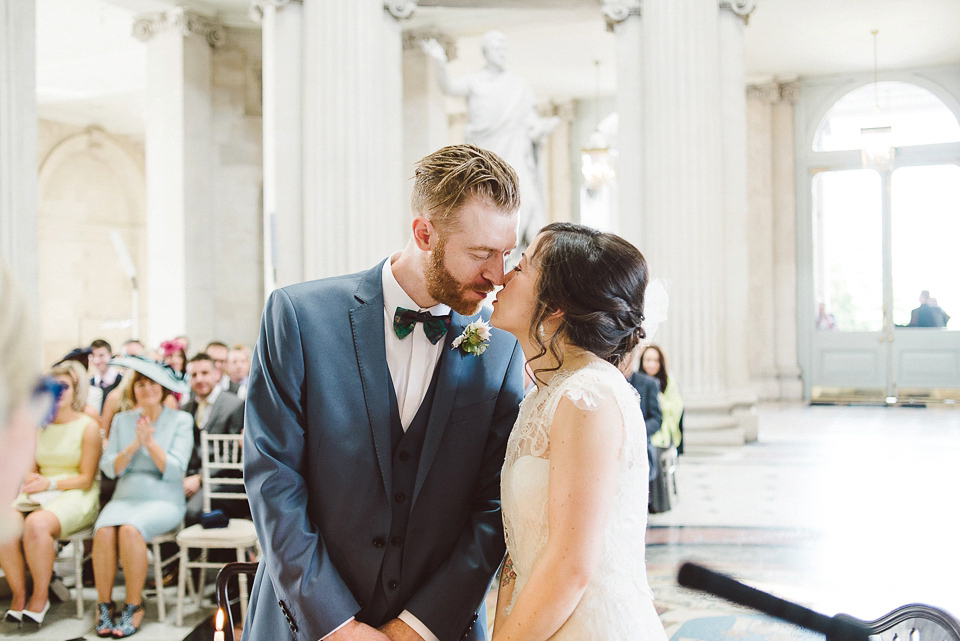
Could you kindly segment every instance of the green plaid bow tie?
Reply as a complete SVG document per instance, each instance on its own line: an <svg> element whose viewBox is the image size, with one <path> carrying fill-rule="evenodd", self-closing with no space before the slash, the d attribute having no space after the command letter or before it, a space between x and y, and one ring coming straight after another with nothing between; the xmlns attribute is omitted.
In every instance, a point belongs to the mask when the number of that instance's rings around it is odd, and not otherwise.
<svg viewBox="0 0 960 641"><path fill-rule="evenodd" d="M450 314L443 316L435 316L427 312L420 312L398 307L394 316L394 330L399 339L403 339L412 332L416 323L421 321L424 326L424 332L432 344L436 344L447 331L451 322Z"/></svg>

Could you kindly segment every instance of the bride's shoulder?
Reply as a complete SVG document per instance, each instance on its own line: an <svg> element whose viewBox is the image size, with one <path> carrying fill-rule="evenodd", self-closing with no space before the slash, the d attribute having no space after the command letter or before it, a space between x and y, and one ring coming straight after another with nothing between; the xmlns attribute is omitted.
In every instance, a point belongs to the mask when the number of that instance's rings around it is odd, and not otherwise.
<svg viewBox="0 0 960 641"><path fill-rule="evenodd" d="M593 411L606 404L615 402L617 395L624 393L624 387L629 385L616 367L605 361L598 360L590 363L574 371L561 382L557 391L561 396L570 400L574 406L582 410Z"/></svg>

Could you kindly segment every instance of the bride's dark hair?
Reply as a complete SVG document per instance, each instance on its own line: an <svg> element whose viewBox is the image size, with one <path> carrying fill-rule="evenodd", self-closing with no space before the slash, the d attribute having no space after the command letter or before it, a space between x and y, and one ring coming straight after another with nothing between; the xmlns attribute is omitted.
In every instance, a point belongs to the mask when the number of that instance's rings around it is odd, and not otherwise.
<svg viewBox="0 0 960 641"><path fill-rule="evenodd" d="M562 364L560 341L588 351L617 366L636 346L645 335L642 327L645 291L648 278L647 264L640 251L621 237L585 226L569 223L551 223L541 230L542 235L532 258L540 272L530 335L540 351L531 361L538 359L549 351L558 363L557 367L536 369L533 373L538 382L542 382L536 374L558 370ZM563 312L558 330L545 344L539 330L546 319L557 310Z"/></svg>

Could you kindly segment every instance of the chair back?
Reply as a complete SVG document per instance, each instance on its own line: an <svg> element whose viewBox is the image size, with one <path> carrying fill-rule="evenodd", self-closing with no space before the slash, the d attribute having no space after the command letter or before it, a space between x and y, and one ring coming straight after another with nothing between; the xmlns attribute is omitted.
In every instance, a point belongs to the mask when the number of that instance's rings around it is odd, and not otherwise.
<svg viewBox="0 0 960 641"><path fill-rule="evenodd" d="M243 442L243 435L231 434L213 434L203 431L201 437L203 512L211 512L211 499L222 499L247 500L242 473L243 464L242 460Z"/></svg>
<svg viewBox="0 0 960 641"><path fill-rule="evenodd" d="M949 614L941 609L922 604L910 604L899 607L876 621L860 622L870 630L871 639L875 638L879 641L960 641L960 623ZM852 617L847 617L855 621Z"/></svg>

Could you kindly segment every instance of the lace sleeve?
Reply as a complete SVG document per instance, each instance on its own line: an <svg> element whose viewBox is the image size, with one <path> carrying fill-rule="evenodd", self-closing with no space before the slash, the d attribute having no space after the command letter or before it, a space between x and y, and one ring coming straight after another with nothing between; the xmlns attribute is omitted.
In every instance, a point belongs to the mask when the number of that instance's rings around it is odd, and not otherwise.
<svg viewBox="0 0 960 641"><path fill-rule="evenodd" d="M620 372L611 366L584 367L563 382L563 388L557 396L569 398L578 409L589 411L595 410L607 399L613 399L619 408L623 423L623 447L622 454L626 462L632 464L641 459L646 462L646 433L638 395L625 379Z"/></svg>
<svg viewBox="0 0 960 641"><path fill-rule="evenodd" d="M561 394L571 400L576 407L582 410L591 411L596 410L604 399L614 397L614 389L608 377L601 375L607 372L589 371L585 368L566 380Z"/></svg>

